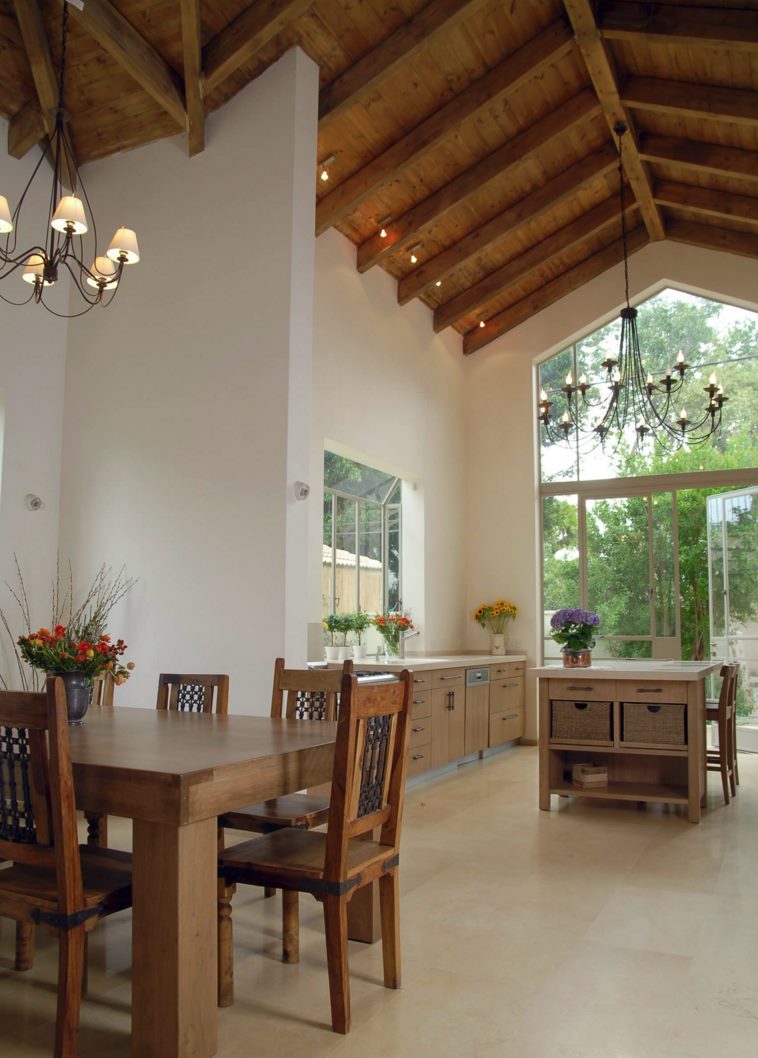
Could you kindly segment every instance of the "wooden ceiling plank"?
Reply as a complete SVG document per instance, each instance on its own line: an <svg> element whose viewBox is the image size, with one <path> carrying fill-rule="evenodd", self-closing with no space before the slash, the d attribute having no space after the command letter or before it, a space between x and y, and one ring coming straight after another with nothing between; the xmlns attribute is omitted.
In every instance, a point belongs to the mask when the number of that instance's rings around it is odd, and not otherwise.
<svg viewBox="0 0 758 1058"><path fill-rule="evenodd" d="M8 154L13 157L20 159L45 136L46 131L40 108L36 99L32 99L8 122L7 144Z"/></svg>
<svg viewBox="0 0 758 1058"><path fill-rule="evenodd" d="M623 260L623 242L619 239L592 255L523 299L490 318L484 328L476 327L464 335L463 350L465 355L470 355L537 314L549 306L598 276ZM627 243L630 255L649 243L649 234L643 224L629 232Z"/></svg>
<svg viewBox="0 0 758 1058"><path fill-rule="evenodd" d="M87 0L82 10L72 6L71 12L83 29L128 72L131 76L183 129L187 126L187 116L181 82L172 69L152 46L108 0Z"/></svg>
<svg viewBox="0 0 758 1058"><path fill-rule="evenodd" d="M188 146L190 158L203 151L205 144L205 119L204 86L202 67L202 45L200 11L200 0L180 0L185 94L187 119Z"/></svg>
<svg viewBox="0 0 758 1058"><path fill-rule="evenodd" d="M751 258L758 258L758 242L753 234L679 219L669 219L667 226L667 237L673 241L731 253Z"/></svg>
<svg viewBox="0 0 758 1058"><path fill-rule="evenodd" d="M250 59L267 44L290 22L298 18L308 10L314 0L255 0L203 48L203 64L206 91L209 95L219 84Z"/></svg>
<svg viewBox="0 0 758 1058"><path fill-rule="evenodd" d="M572 37L563 22L558 20L442 107L361 169L351 175L332 192L318 202L316 212L316 233L320 234L343 219L369 197L397 178L405 168L450 135L465 122L530 79L537 76L545 66L573 48Z"/></svg>
<svg viewBox="0 0 758 1058"><path fill-rule="evenodd" d="M600 105L591 89L586 89L533 125L519 133L495 151L399 217L386 224L387 238L381 238L378 232L359 246L357 258L358 272L364 272L390 254L399 251L416 241L421 230L437 222L449 211L462 205L473 195L481 191L492 180L503 177L510 169L521 164L545 145L570 132L576 125L589 120L600 112Z"/></svg>
<svg viewBox="0 0 758 1058"><path fill-rule="evenodd" d="M481 308L488 302L524 280L529 275L542 269L558 256L571 250L591 236L596 234L613 224L620 226L620 195L616 194L516 257L474 285L434 310L434 331L438 332ZM636 211L638 205L633 202L626 212Z"/></svg>
<svg viewBox="0 0 758 1058"><path fill-rule="evenodd" d="M577 193L590 183L615 169L617 165L617 156L614 146L608 145L571 166L439 254L425 262L400 280L398 287L398 300L401 305L425 293L438 281L443 281L457 269L495 243Z"/></svg>
<svg viewBox="0 0 758 1058"><path fill-rule="evenodd" d="M651 135L643 137L641 145L641 155L647 161L657 163L668 163L706 173L733 176L758 182L758 152L717 144Z"/></svg>
<svg viewBox="0 0 758 1058"><path fill-rule="evenodd" d="M600 30L607 39L655 42L700 47L704 46L727 48L731 51L758 51L758 20L754 11L687 7L663 7L646 3L612 2L601 5Z"/></svg>
<svg viewBox="0 0 758 1058"><path fill-rule="evenodd" d="M758 92L749 90L702 84L697 84L653 78L633 77L624 84L622 95L623 103L633 109L649 110L658 113L686 114L698 118L732 122L752 126L758 126Z"/></svg>
<svg viewBox="0 0 758 1058"><path fill-rule="evenodd" d="M653 199L651 179L639 154L634 124L619 93L618 82L611 57L598 29L591 0L564 0L564 7L573 27L577 42L611 130L620 122L626 125L629 131L624 140L624 164L629 181L641 210L642 218L652 240L664 239L664 227L660 212Z"/></svg>
<svg viewBox="0 0 758 1058"><path fill-rule="evenodd" d="M656 201L662 205L686 208L686 210L716 217L731 217L758 224L758 198L669 181L660 181L655 188Z"/></svg>
<svg viewBox="0 0 758 1058"><path fill-rule="evenodd" d="M338 117L352 106L365 100L380 84L403 64L411 61L418 51L428 46L437 34L448 31L480 5L484 0L432 0L412 18L322 89L319 98L319 130L324 131Z"/></svg>

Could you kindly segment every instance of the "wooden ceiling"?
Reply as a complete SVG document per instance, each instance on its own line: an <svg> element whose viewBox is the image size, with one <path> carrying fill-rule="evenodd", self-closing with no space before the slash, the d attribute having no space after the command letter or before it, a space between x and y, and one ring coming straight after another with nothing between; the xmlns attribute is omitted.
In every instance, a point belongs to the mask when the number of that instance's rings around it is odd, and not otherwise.
<svg viewBox="0 0 758 1058"><path fill-rule="evenodd" d="M452 326L463 335L463 352L474 352L622 259L617 149L612 127L623 121L631 130L623 139L630 252L661 238L758 257L758 0L669 0L663 3L574 0L171 0L85 0L82 11L71 5L66 103L71 115L71 139L78 165L185 130L190 156L204 149L204 119L296 44L321 67L318 159L330 159L326 183L314 174L318 234L334 226L356 245L358 270L380 266L397 279L400 304L417 297L433 310L434 330ZM8 153L20 158L44 136L55 96L60 38L61 0L0 0L0 114L9 120Z"/></svg>

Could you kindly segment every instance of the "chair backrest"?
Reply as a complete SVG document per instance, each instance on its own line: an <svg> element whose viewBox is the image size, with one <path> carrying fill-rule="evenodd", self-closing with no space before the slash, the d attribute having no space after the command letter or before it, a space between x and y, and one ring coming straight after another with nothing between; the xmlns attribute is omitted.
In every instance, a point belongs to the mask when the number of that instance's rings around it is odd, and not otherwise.
<svg viewBox="0 0 758 1058"><path fill-rule="evenodd" d="M62 679L48 678L45 692L0 692L0 859L32 866L52 868L56 870L59 910L68 915L82 908L83 899L73 783L69 745L65 689Z"/></svg>
<svg viewBox="0 0 758 1058"><path fill-rule="evenodd" d="M722 681L719 694L718 705L719 713L725 716L731 715L731 708L733 704L733 687L736 687L737 666L731 663L724 663L720 670L720 674Z"/></svg>
<svg viewBox="0 0 758 1058"><path fill-rule="evenodd" d="M228 710L228 699L229 679L228 675L186 674L164 674L159 675L156 709L162 710L227 714Z"/></svg>
<svg viewBox="0 0 758 1058"><path fill-rule="evenodd" d="M284 658L277 658L275 662L271 709L271 718L335 720L337 715L337 702L344 674L352 674L353 664L352 660L345 661L341 669L329 670L307 669L286 669Z"/></svg>
<svg viewBox="0 0 758 1058"><path fill-rule="evenodd" d="M114 698L115 682L113 676L108 672L103 672L93 678L92 689L92 706L99 706L112 707L114 703Z"/></svg>
<svg viewBox="0 0 758 1058"><path fill-rule="evenodd" d="M397 682L361 686L353 675L343 676L333 771L324 868L325 879L335 881L344 878L347 870L349 840L381 826L380 844L397 849L400 837L410 724L409 719L412 679L409 670L403 670Z"/></svg>

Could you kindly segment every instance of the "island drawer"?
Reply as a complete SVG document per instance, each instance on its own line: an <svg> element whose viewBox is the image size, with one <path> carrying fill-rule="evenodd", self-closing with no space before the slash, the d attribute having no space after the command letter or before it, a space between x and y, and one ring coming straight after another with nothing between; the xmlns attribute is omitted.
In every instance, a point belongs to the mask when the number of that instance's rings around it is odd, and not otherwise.
<svg viewBox="0 0 758 1058"><path fill-rule="evenodd" d="M427 744L421 747L408 748L408 759L407 776L410 777L422 773L431 767L431 745Z"/></svg>
<svg viewBox="0 0 758 1058"><path fill-rule="evenodd" d="M413 720L425 717L430 716L432 711L431 698L431 694L430 690L420 691L413 687L411 695L411 719Z"/></svg>
<svg viewBox="0 0 758 1058"><path fill-rule="evenodd" d="M644 748L649 746L685 749L687 741L686 722L686 706L681 703L663 702L659 704L627 701L621 703L621 741L623 745Z"/></svg>
<svg viewBox="0 0 758 1058"><path fill-rule="evenodd" d="M559 679L551 678L548 683L548 694L551 699L583 701L612 701L616 699L616 681L610 679L596 680L587 679L583 680L579 674L573 677Z"/></svg>
<svg viewBox="0 0 758 1058"><path fill-rule="evenodd" d="M683 681L619 681L617 685L617 696L620 700L632 702L653 703L662 702L687 704L687 683Z"/></svg>
<svg viewBox="0 0 758 1058"><path fill-rule="evenodd" d="M501 713L490 715L489 722L489 745L494 746L520 738L525 734L525 712L523 708L513 708Z"/></svg>
<svg viewBox="0 0 758 1058"><path fill-rule="evenodd" d="M612 719L612 701L574 700L559 700L551 701L551 739L556 742L586 744L591 743L611 745L613 740Z"/></svg>
<svg viewBox="0 0 758 1058"><path fill-rule="evenodd" d="M455 669L447 669L433 670L432 674L432 686L434 689L443 688L448 689L464 685L465 670L463 668Z"/></svg>
<svg viewBox="0 0 758 1058"><path fill-rule="evenodd" d="M426 718L416 721L412 719L409 738L409 747L412 748L420 747L431 743L432 732L431 725L431 719Z"/></svg>

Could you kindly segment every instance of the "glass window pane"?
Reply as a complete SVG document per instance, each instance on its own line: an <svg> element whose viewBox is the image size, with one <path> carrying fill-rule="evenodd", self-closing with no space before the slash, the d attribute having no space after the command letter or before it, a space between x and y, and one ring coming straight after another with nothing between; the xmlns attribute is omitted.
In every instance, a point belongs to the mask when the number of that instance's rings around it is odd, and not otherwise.
<svg viewBox="0 0 758 1058"><path fill-rule="evenodd" d="M601 634L606 635L650 635L650 624L647 501L645 497L627 497L618 499L587 500L586 508L588 606L602 617Z"/></svg>
<svg viewBox="0 0 758 1058"><path fill-rule="evenodd" d="M328 615L332 610L332 593L334 569L332 549L333 496L325 492L323 504L323 531L322 554L322 618Z"/></svg>
<svg viewBox="0 0 758 1058"><path fill-rule="evenodd" d="M548 436L544 426L540 425L540 456L541 478L543 482L562 480L575 480L577 476L577 452L573 437L568 443L562 440L552 441ZM572 346L539 365L539 389L545 391L547 398L553 405L549 410L550 417L555 422L560 420L566 407L566 396L560 392L567 374L574 371L574 357Z"/></svg>
<svg viewBox="0 0 758 1058"><path fill-rule="evenodd" d="M374 503L360 504L360 609L372 613L380 612L382 608L383 594L382 523L382 508Z"/></svg>
<svg viewBox="0 0 758 1058"><path fill-rule="evenodd" d="M386 557L387 569L387 596L386 605L390 610L398 607L401 601L400 590L401 564L401 509L399 504L386 507L387 527L387 553Z"/></svg>
<svg viewBox="0 0 758 1058"><path fill-rule="evenodd" d="M715 637L722 637L726 634L725 615L725 576L723 554L723 503L718 497L710 497L707 502L708 514L708 529L709 557L711 582L710 586L711 598L711 634Z"/></svg>
<svg viewBox="0 0 758 1058"><path fill-rule="evenodd" d="M652 501L653 572L656 629L655 634L659 637L674 637L676 633L676 591L674 556L675 552L673 495L669 493L653 494Z"/></svg>
<svg viewBox="0 0 758 1058"><path fill-rule="evenodd" d="M356 564L357 551L356 528L356 501L337 496L335 500L335 540L336 544L335 557L335 613L353 613L357 607L357 587Z"/></svg>
<svg viewBox="0 0 758 1058"><path fill-rule="evenodd" d="M395 475L365 465L325 450L324 457L324 483L326 488L333 489L358 497L372 499L378 502L384 502L386 496L396 480Z"/></svg>

